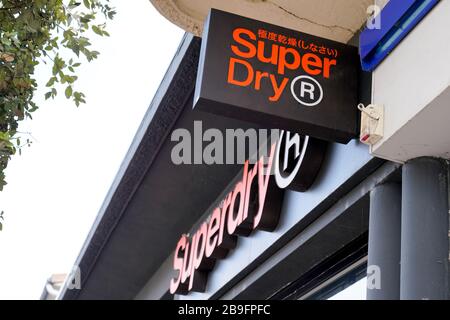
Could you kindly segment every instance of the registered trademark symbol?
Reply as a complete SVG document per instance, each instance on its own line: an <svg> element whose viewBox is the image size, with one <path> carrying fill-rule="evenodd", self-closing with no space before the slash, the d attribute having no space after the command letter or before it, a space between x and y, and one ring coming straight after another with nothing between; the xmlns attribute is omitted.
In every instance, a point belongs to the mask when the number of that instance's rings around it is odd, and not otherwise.
<svg viewBox="0 0 450 320"><path fill-rule="evenodd" d="M298 134L292 134L288 131L281 131L276 150L276 158L274 162L274 173L276 182L279 187L283 189L288 187L293 181L295 177L296 177L301 165L307 149L309 137L307 136L302 137Z"/></svg>
<svg viewBox="0 0 450 320"><path fill-rule="evenodd" d="M295 77L291 83L291 92L296 101L303 105L308 106L314 106L318 104L322 101L323 97L323 91L322 87L319 82L310 76L302 75L302 76Z"/></svg>

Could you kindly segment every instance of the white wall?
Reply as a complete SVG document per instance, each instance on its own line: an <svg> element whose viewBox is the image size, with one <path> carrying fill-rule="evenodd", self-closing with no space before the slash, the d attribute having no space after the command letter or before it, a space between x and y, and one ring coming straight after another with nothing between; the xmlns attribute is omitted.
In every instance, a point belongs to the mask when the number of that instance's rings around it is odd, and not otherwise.
<svg viewBox="0 0 450 320"><path fill-rule="evenodd" d="M385 104L384 138L371 149L372 153L379 157L401 162L420 156L435 156L448 158L450 154L450 127L448 123L450 116L450 0L442 0L381 64L375 71L373 75L373 103Z"/></svg>

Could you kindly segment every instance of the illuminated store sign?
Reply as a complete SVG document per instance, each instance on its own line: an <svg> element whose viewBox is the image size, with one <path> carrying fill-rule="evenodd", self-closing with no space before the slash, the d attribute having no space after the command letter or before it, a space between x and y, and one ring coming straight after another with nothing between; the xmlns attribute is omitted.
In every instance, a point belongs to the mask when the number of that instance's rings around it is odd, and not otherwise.
<svg viewBox="0 0 450 320"><path fill-rule="evenodd" d="M251 166L247 160L238 181L231 186L228 193L212 211L204 222L190 235L182 235L176 246L173 263L173 267L177 274L170 282L170 293L175 294L186 294L190 291L204 292L206 285L208 272L212 270L217 259L224 259L229 251L236 247L238 236L248 236L255 230L273 231L278 224L283 196L283 189L289 187L301 191L306 191L312 184L320 168L327 144L323 141L282 131L277 143L272 143L268 157L262 156Z"/></svg>
<svg viewBox="0 0 450 320"><path fill-rule="evenodd" d="M357 99L359 60L357 48L340 43L213 9L209 15L205 25L193 108L261 124L268 128L278 128L309 135L331 141L346 143L357 135Z"/></svg>

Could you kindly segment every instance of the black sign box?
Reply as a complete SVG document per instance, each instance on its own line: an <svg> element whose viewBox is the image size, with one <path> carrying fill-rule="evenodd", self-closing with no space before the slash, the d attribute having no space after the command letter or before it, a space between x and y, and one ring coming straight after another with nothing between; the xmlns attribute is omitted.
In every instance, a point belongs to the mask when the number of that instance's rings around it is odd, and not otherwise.
<svg viewBox="0 0 450 320"><path fill-rule="evenodd" d="M194 101L194 107L200 110L260 124L269 128L283 129L331 141L346 143L357 136L358 105L358 82L359 62L357 48L337 42L221 11L212 9L205 23Z"/></svg>

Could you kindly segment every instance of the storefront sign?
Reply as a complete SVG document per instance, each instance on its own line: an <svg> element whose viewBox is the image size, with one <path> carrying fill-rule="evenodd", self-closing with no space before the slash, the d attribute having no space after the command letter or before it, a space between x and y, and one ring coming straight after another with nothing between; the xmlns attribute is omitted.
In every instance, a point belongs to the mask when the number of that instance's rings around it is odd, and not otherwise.
<svg viewBox="0 0 450 320"><path fill-rule="evenodd" d="M239 180L232 185L228 193L212 211L208 217L191 236L182 235L176 246L173 263L173 267L177 274L170 282L170 293L175 294L186 294L190 291L204 292L208 273L214 266L217 259L224 259L229 251L236 247L238 236L248 236L255 230L273 231L278 224L283 196L283 189L291 186L300 191L306 191L312 184L320 168L327 144L323 141L286 132L282 132L277 142L272 144L267 158L262 155L256 163L251 165L246 161Z"/></svg>
<svg viewBox="0 0 450 320"><path fill-rule="evenodd" d="M357 98L359 61L357 48L340 43L213 9L210 13L205 24L193 108L261 124L269 128L279 128L301 133L331 141L346 143L357 136L358 102Z"/></svg>

